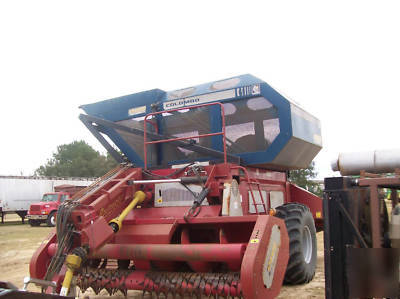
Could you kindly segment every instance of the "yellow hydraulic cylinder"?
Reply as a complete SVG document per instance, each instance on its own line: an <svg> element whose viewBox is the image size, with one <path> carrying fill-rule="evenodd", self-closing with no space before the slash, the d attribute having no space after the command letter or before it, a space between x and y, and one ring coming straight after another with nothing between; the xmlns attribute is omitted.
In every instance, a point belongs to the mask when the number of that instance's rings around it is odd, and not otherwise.
<svg viewBox="0 0 400 299"><path fill-rule="evenodd" d="M119 216L111 220L109 223L117 226L117 230L116 231L120 230L122 226L122 222L131 210L135 208L137 204L138 204L142 203L145 199L146 198L146 194L142 191L138 191L134 193L134 198L132 201L122 212Z"/></svg>
<svg viewBox="0 0 400 299"><path fill-rule="evenodd" d="M67 271L66 271L62 286L60 293L60 295L65 296L67 296L69 291L74 272L75 270L79 269L80 266L82 261L82 258L74 254L68 254L66 258L65 263L67 267Z"/></svg>

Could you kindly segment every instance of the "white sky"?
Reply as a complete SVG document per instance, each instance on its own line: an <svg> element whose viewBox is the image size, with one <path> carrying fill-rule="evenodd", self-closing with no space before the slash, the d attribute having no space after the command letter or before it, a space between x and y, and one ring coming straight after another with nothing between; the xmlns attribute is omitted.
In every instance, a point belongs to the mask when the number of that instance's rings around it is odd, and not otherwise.
<svg viewBox="0 0 400 299"><path fill-rule="evenodd" d="M257 76L297 102L321 120L324 148L315 160L321 177L331 175L330 162L340 151L355 151L392 148L400 148L397 132L400 108L400 3L396 1L257 1L56 1L35 1L1 0L0 5L0 175L21 174L28 175L50 158L57 145L83 139L100 151L101 146L79 120L79 105L155 88L167 91L247 73Z"/></svg>

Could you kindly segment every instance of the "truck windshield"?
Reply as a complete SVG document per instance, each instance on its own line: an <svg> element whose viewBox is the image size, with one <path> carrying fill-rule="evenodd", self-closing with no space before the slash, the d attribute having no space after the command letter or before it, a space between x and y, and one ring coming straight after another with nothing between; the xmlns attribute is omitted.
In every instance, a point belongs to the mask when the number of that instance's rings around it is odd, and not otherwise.
<svg viewBox="0 0 400 299"><path fill-rule="evenodd" d="M44 194L43 197L42 201L44 202L48 202L57 201L58 197L58 194Z"/></svg>

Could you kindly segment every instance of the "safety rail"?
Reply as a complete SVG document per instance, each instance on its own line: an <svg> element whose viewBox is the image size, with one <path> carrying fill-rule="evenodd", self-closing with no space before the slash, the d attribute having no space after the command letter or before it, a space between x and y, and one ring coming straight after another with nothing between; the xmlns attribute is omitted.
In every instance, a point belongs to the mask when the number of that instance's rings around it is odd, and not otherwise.
<svg viewBox="0 0 400 299"><path fill-rule="evenodd" d="M219 103L206 103L208 104L203 104L186 107L177 108L168 110L153 112L146 115L144 119L144 169L148 170L147 169L147 145L152 144L165 143L175 141L192 139L199 138L209 137L223 135L223 147L224 163L227 163L226 139L225 120L225 116L223 104ZM147 141L147 128L146 123L151 124L156 130L158 133L158 129L157 124L147 119L148 117L157 115L165 113L169 113L182 110L194 109L209 106L220 106L221 115L222 123L222 131L214 133L202 134L192 136L184 137L180 137L165 139L151 141Z"/></svg>
<svg viewBox="0 0 400 299"><path fill-rule="evenodd" d="M245 175L245 178L249 187L252 201L255 209L255 213L257 214L264 213L258 211L258 205L260 204L256 203L256 201L254 195L253 190L251 186L253 184L257 185L257 188L259 192L260 196L261 204L263 207L266 214L268 214L266 203L267 203L267 198L266 198L265 202L261 191L260 184L257 179L251 179L248 172L246 168L242 166L232 166L231 169L238 169L243 171Z"/></svg>

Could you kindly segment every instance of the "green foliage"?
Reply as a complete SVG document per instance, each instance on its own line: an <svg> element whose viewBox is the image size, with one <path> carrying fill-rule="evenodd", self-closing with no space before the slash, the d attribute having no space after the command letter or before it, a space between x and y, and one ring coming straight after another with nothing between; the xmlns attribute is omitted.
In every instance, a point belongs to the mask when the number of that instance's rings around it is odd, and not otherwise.
<svg viewBox="0 0 400 299"><path fill-rule="evenodd" d="M320 186L321 185L314 180L317 176L318 173L317 173L315 169L315 164L313 161L309 166L308 168L304 169L290 171L289 178L290 181L295 184L317 195L318 196L322 197L323 193L323 191Z"/></svg>
<svg viewBox="0 0 400 299"><path fill-rule="evenodd" d="M111 169L115 167L117 163L109 154L103 155L96 151L84 141L75 141L68 144L59 145L56 152L54 153L52 158L48 160L46 164L41 166L35 171L35 175L66 177L98 177L103 175Z"/></svg>

